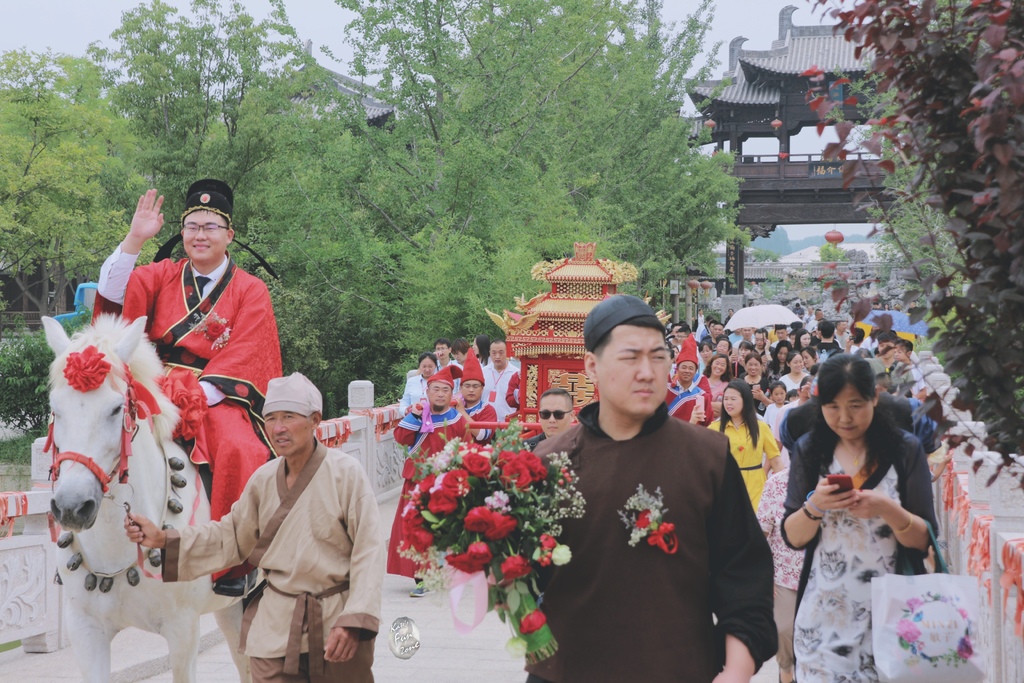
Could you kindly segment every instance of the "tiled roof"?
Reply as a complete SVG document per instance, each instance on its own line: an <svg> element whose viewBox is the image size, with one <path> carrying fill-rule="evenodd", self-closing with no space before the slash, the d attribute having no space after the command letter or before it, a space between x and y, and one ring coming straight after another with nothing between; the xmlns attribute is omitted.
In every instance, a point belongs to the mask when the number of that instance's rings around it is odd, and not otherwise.
<svg viewBox="0 0 1024 683"><path fill-rule="evenodd" d="M711 97L716 88L720 86L725 78L730 79L730 84L714 97L715 101L726 103L751 105L772 104L779 102L781 95L780 87L768 84L754 85L748 81L743 69L738 69L734 72L727 72L721 80L707 81L695 87L691 97L697 103Z"/></svg>
<svg viewBox="0 0 1024 683"><path fill-rule="evenodd" d="M850 75L866 72L871 54L862 54L860 59L855 58L856 45L845 40L843 33L836 33L833 26L792 26L791 19L795 7L790 6L780 11L780 39L773 42L770 50L750 50L741 48L748 39L740 37L731 41L729 48L729 68L722 80L706 81L694 87L689 97L698 105L707 98L728 78L730 82L714 100L721 103L739 105L771 105L780 102L781 95L778 76L796 76L815 66L829 73L837 70Z"/></svg>
<svg viewBox="0 0 1024 683"><path fill-rule="evenodd" d="M837 70L847 73L865 72L868 61L862 53L861 60L855 57L856 44L845 40L842 33L834 34L832 26L818 26L814 27L793 27L786 41L776 41L770 51L741 50L739 61L745 70L750 67L784 75L798 75L815 65L829 73Z"/></svg>
<svg viewBox="0 0 1024 683"><path fill-rule="evenodd" d="M347 76L322 67L329 75L340 93L358 99L363 107L368 121L372 121L396 112L396 107L381 101L370 94L376 93L373 87ZM292 98L292 102L300 102L308 99L308 95L299 94Z"/></svg>

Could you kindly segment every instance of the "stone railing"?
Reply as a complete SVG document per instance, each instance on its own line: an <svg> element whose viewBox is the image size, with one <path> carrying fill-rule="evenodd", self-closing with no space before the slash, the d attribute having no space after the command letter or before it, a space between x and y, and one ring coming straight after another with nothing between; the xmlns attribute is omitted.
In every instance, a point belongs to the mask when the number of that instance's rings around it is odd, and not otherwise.
<svg viewBox="0 0 1024 683"><path fill-rule="evenodd" d="M62 622L62 587L54 581L56 575L55 530L50 523L51 484L48 480L50 457L42 453L43 438L33 445L32 462L32 490L0 493L0 521L19 520L20 534L8 537L6 528L0 528L0 644L21 640L26 652L52 652L67 645ZM356 381L349 385L349 416L323 421L318 429L318 438L329 447L341 449L361 462L380 502L397 496L401 488L401 472L406 449L395 442L392 429L402 417L397 405L380 408L374 407L374 388L370 381Z"/></svg>
<svg viewBox="0 0 1024 683"><path fill-rule="evenodd" d="M952 404L956 391L950 387L950 379L933 360L926 358L921 364L925 380L942 400L945 414L955 422L948 435L965 439L962 443L951 450L952 459L935 483L935 505L940 527L937 531L952 573L976 576L979 582L981 601L979 644L987 660L988 681L995 683L1024 682L1024 639L1022 635L1022 609L1024 605L1024 584L1021 579L1024 562L1024 491L1021 487L1022 468L1018 465L1003 469L989 486L1002 457L983 448L986 431L984 423L971 420L970 414L955 409Z"/></svg>
<svg viewBox="0 0 1024 683"><path fill-rule="evenodd" d="M43 439L39 439L32 447L31 491L0 492L0 522L5 522L0 528L0 644L20 640L25 651L39 653L52 652L67 645L62 622L62 587L56 583L56 549L50 515L51 486L48 480L49 464L42 455ZM19 520L20 534L7 537L8 529L2 527Z"/></svg>
<svg viewBox="0 0 1024 683"><path fill-rule="evenodd" d="M350 383L348 393L350 410L348 416L323 421L318 429L318 439L329 447L338 448L355 457L362 463L379 500L384 500L398 494L401 488L401 473L405 455L405 448L395 442L393 432L403 414L397 405L374 408L374 388L371 381L357 381Z"/></svg>

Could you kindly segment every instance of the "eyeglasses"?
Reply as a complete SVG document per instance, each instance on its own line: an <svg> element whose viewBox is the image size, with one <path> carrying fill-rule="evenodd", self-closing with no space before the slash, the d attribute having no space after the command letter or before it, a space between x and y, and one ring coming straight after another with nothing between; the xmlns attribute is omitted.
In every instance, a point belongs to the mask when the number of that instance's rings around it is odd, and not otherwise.
<svg viewBox="0 0 1024 683"><path fill-rule="evenodd" d="M549 419L553 417L557 420L562 420L570 411L559 411L541 410L537 413L541 419L545 420Z"/></svg>
<svg viewBox="0 0 1024 683"><path fill-rule="evenodd" d="M195 235L198 233L203 232L207 234L216 234L219 229L227 230L228 226L223 226L215 223L199 224L190 222L183 225L183 232L189 235Z"/></svg>

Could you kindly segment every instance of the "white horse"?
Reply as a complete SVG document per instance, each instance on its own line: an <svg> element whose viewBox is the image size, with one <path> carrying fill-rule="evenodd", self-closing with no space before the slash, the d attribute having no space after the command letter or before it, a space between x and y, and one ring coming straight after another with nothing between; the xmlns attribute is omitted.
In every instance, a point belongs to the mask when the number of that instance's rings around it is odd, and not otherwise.
<svg viewBox="0 0 1024 683"><path fill-rule="evenodd" d="M189 582L163 583L159 577L159 551L150 552L128 541L123 527L127 504L148 518L178 528L210 520L210 505L201 489L197 471L171 437L178 420L178 410L155 383L165 371L153 347L144 338L145 317L128 325L119 318L105 315L70 339L58 321L43 317L47 341L56 355L50 374L55 487L51 505L54 516L65 530L58 541L58 574L64 588L65 620L72 647L85 682L106 683L111 677L110 642L117 633L130 626L162 635L167 640L174 683L196 682L200 614L215 611L244 683L249 680L248 659L237 653L242 611L240 599L215 595L208 577ZM147 419L147 404L154 400L159 413ZM126 467L131 476L121 483Z"/></svg>

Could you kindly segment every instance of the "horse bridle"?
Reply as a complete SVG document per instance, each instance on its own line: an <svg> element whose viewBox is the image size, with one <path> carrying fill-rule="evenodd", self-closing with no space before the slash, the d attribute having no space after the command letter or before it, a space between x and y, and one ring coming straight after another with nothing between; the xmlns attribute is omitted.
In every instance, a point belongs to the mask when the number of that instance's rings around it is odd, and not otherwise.
<svg viewBox="0 0 1024 683"><path fill-rule="evenodd" d="M101 485L103 494L107 494L110 486L116 477L117 483L124 484L128 481L128 460L132 453L132 443L138 430L137 422L140 415L140 405L142 409L142 417L147 420L160 411L150 391L133 379L131 371L125 363L123 370L127 385L124 402L120 454L116 465L110 472L104 471L90 456L74 451L59 451L54 441L54 417L51 413L48 429L48 435L43 449L43 453L52 452L53 460L49 474L50 480L55 483L59 479L61 463L71 461L85 466L97 479Z"/></svg>

